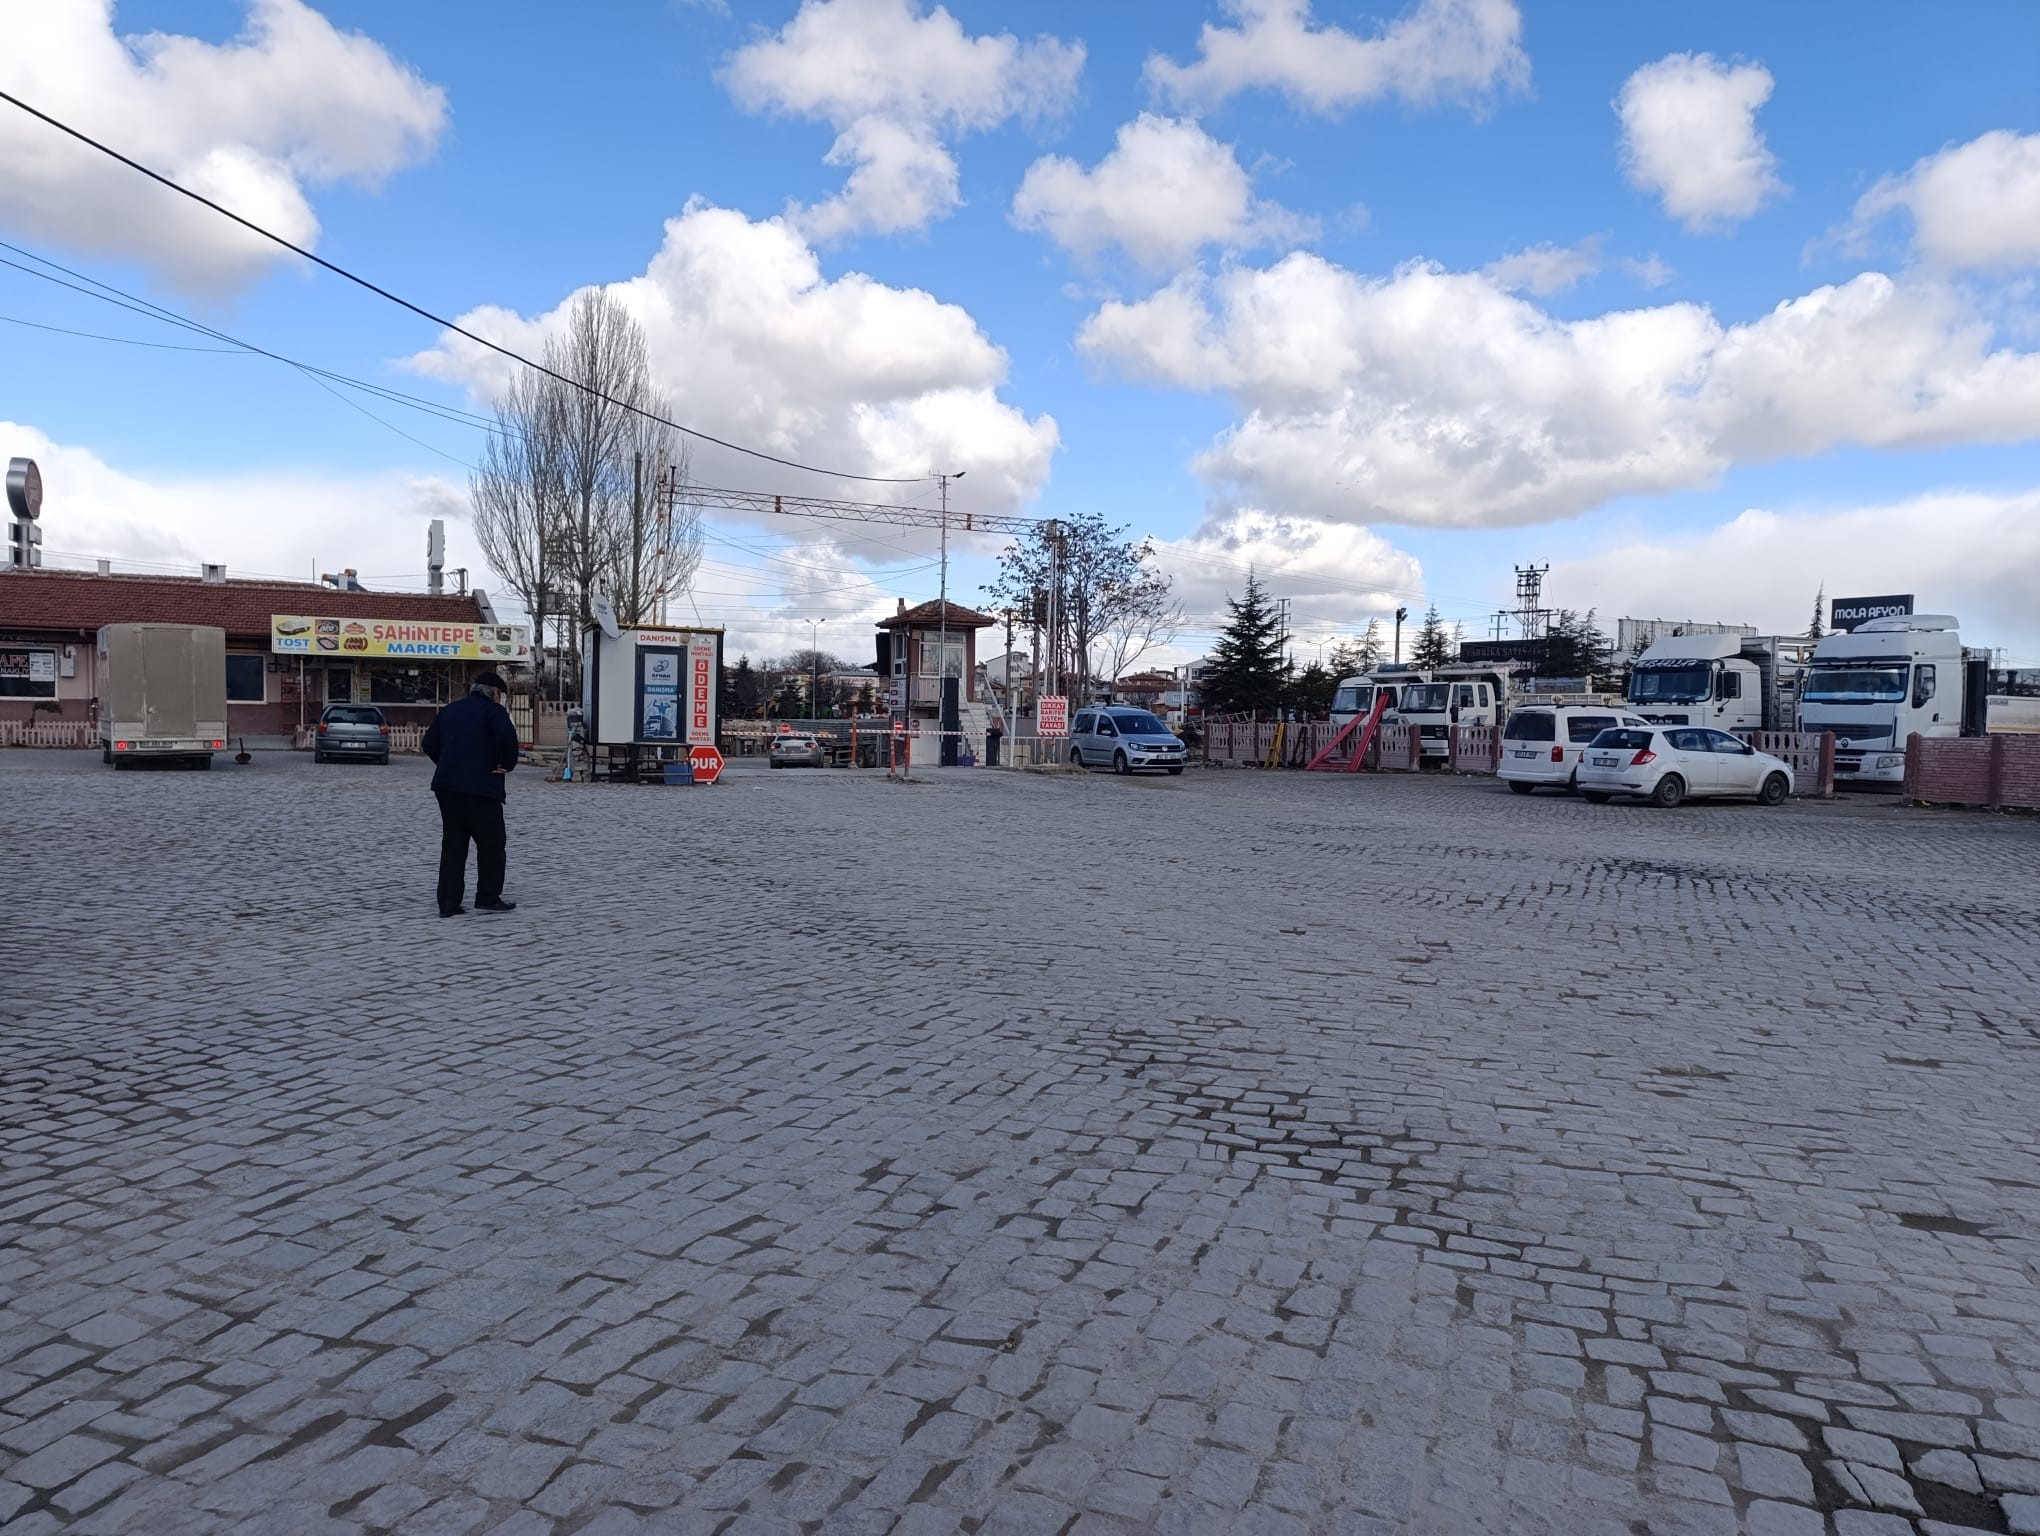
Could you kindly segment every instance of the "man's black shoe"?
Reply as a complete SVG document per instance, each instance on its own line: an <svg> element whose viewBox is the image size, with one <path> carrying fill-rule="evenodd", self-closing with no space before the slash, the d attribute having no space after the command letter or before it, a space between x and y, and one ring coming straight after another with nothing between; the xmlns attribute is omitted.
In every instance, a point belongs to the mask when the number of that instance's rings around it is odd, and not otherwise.
<svg viewBox="0 0 2040 1536"><path fill-rule="evenodd" d="M474 904L479 911L506 912L515 910L517 902L500 899L489 901L478 901Z"/></svg>
<svg viewBox="0 0 2040 1536"><path fill-rule="evenodd" d="M467 909L461 905L449 908L440 908L439 915L443 918L465 914Z"/></svg>

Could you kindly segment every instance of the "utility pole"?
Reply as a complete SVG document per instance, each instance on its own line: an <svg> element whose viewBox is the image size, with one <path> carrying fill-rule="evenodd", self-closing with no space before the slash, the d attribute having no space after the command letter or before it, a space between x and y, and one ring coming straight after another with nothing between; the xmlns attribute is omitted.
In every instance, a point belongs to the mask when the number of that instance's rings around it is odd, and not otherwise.
<svg viewBox="0 0 2040 1536"><path fill-rule="evenodd" d="M947 514L949 481L963 477L968 471L959 471L952 473L941 473L937 476L940 489L940 578L939 657L936 695L938 758L940 762L940 746L946 744L943 733L946 725L944 717L948 658L947 641Z"/></svg>
<svg viewBox="0 0 2040 1536"><path fill-rule="evenodd" d="M811 631L811 672L810 717L814 720L819 720L819 654L817 646L818 620L807 620Z"/></svg>
<svg viewBox="0 0 2040 1536"><path fill-rule="evenodd" d="M1398 606L1394 615L1394 661L1400 665L1400 637L1402 625L1408 614L1408 609L1404 606Z"/></svg>
<svg viewBox="0 0 2040 1536"><path fill-rule="evenodd" d="M629 607L629 623L642 623L645 617L642 595L641 575L643 506L642 487L642 452L633 452L631 577Z"/></svg>

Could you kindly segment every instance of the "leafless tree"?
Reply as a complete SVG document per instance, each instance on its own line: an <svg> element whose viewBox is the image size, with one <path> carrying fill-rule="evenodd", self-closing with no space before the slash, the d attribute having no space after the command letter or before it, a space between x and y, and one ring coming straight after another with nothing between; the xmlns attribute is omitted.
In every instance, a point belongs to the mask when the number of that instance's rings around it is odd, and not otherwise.
<svg viewBox="0 0 2040 1536"><path fill-rule="evenodd" d="M1056 633L1043 637L1053 664L1064 673L1079 699L1088 698L1093 677L1114 678L1150 648L1172 642L1182 623L1181 607L1172 596L1170 578L1157 567L1151 541L1128 541L1125 528L1109 526L1098 514L1084 513L1061 522L1060 561L1054 558L1048 529L1011 545L1000 558L1000 576L985 589L999 605L1019 610L1038 635L1048 611L1052 573L1059 573L1059 591L1055 592Z"/></svg>
<svg viewBox="0 0 2040 1536"><path fill-rule="evenodd" d="M543 670L546 623L558 610L562 532L566 509L566 490L558 454L558 436L552 414L557 400L553 384L536 373L521 373L497 402L494 426L485 437L479 466L470 476L473 532L488 564L532 618L539 665Z"/></svg>

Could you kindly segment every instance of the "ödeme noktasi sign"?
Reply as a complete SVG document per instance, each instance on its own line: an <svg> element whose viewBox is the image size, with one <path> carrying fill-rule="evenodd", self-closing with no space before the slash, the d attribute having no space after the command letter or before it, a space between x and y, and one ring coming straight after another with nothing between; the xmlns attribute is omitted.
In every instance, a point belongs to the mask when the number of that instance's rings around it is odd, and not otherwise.
<svg viewBox="0 0 2040 1536"><path fill-rule="evenodd" d="M530 630L525 626L452 623L429 621L345 619L313 616L272 615L272 653L347 658L364 657L529 662L531 658Z"/></svg>

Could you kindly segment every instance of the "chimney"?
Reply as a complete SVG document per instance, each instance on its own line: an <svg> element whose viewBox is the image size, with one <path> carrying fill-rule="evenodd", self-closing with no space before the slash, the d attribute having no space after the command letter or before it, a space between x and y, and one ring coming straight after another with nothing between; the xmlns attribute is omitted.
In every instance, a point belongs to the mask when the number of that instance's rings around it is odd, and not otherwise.
<svg viewBox="0 0 2040 1536"><path fill-rule="evenodd" d="M226 581L226 568L224 564L207 563L202 566L202 577L204 584L224 585Z"/></svg>
<svg viewBox="0 0 2040 1536"><path fill-rule="evenodd" d="M903 615L906 610L906 606L903 596L895 600L897 603L896 614Z"/></svg>
<svg viewBox="0 0 2040 1536"><path fill-rule="evenodd" d="M111 559L102 557L96 560L97 574L102 577L110 576L112 572Z"/></svg>

